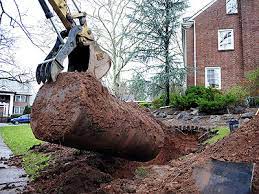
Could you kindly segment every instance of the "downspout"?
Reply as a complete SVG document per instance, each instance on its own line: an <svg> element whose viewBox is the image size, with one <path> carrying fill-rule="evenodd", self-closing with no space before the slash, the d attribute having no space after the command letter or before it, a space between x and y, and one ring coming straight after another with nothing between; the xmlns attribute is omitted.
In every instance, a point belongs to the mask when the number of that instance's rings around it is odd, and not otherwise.
<svg viewBox="0 0 259 194"><path fill-rule="evenodd" d="M185 51L184 53L185 57L184 57L186 68L187 66L187 51L186 46L187 48L186 33L186 29L188 29L192 27L193 25L193 30L194 30L193 34L194 44L193 42L194 48L194 53L193 51L194 57L194 84L196 87L197 83L197 64L196 43L196 29L195 20L189 20L185 23L184 23L183 29L184 27L184 34L185 36L183 37L185 46Z"/></svg>
<svg viewBox="0 0 259 194"><path fill-rule="evenodd" d="M182 35L183 43L182 41L183 53L184 68L186 71L185 77L184 92L187 88L187 76L188 72L187 67L187 56L186 41L186 30L182 25Z"/></svg>
<svg viewBox="0 0 259 194"><path fill-rule="evenodd" d="M197 63L196 48L196 25L195 20L193 20L194 32L193 34L194 38L194 86L197 86Z"/></svg>
<svg viewBox="0 0 259 194"><path fill-rule="evenodd" d="M187 84L188 86L187 81L187 76L188 72L187 65L188 67L187 62L187 42L186 38L187 40L186 29L184 29L184 60L186 72L185 79L186 86L185 84L185 90L187 90Z"/></svg>

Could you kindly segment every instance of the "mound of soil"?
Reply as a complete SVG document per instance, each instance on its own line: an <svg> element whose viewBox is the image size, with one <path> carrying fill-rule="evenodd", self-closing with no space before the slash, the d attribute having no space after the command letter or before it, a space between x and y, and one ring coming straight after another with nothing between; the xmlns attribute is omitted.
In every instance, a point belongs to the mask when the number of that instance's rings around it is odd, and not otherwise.
<svg viewBox="0 0 259 194"><path fill-rule="evenodd" d="M165 141L166 143L159 154L154 160L147 162L134 162L106 156L91 152L87 152L52 144L45 144L34 148L34 151L52 154L53 158L49 167L42 172L40 177L30 183L26 193L199 193L192 175L193 168L197 166L201 166L211 160L212 158L223 161L256 163L253 184L253 193L259 193L259 121L258 123L259 115L247 124L230 135L230 136L198 153L193 153L199 148L197 135L184 135L175 131L165 130L166 137Z"/></svg>
<svg viewBox="0 0 259 194"><path fill-rule="evenodd" d="M129 182L123 186L123 189L129 192L135 191L135 186L128 183L134 183L135 170L139 167L161 164L162 165L168 164L170 160L178 158L196 150L198 146L198 137L195 135L186 136L180 133L172 131L166 131L167 135L165 146L164 146L159 154L154 160L147 162L138 162L130 161L118 158L115 158L91 152L82 151L58 145L47 143L33 148L33 152L39 152L47 154L51 154L52 158L49 167L42 172L40 176L30 183L25 193L99 193L103 193L102 185L106 185L116 180L121 180Z"/></svg>
<svg viewBox="0 0 259 194"><path fill-rule="evenodd" d="M81 149L97 152L136 161L148 161L156 157L164 143L164 136L163 129L151 115L139 108L134 107L130 104L116 98L109 93L108 89L101 85L103 84L90 74L85 72L68 72L59 74L57 81L49 83L43 85L38 92L32 108L32 119L31 124L34 134L37 138L47 142L60 144L71 147Z"/></svg>
<svg viewBox="0 0 259 194"><path fill-rule="evenodd" d="M239 162L256 163L253 184L253 193L259 193L259 121L258 123L259 116L258 116L228 137L217 143L206 148L203 152L195 154L190 154L186 157L171 161L169 166L156 166L152 165L146 168L147 172L147 176L142 179L134 179L134 181L130 183L126 180L115 180L108 184L102 185L102 190L107 193L117 192L120 193L125 191L120 185L130 184L130 187L135 187L137 193L199 193L198 189L192 176L193 168L196 166L201 166L212 159L217 159L223 161Z"/></svg>

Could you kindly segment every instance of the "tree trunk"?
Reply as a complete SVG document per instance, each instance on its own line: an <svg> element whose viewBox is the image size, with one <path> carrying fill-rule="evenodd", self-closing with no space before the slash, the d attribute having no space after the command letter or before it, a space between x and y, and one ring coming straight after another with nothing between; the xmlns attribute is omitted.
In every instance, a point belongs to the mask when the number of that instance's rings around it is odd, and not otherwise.
<svg viewBox="0 0 259 194"><path fill-rule="evenodd" d="M102 153L125 158L132 160L145 161L153 159L159 152L164 140L164 134L161 126L145 111L128 103L123 102L110 95L107 89L103 87L99 81L87 73L80 73L71 72L60 74L56 82L45 84L39 91L32 107L32 118L31 125L35 136L41 140L64 145L81 149L96 151Z"/></svg>
<svg viewBox="0 0 259 194"><path fill-rule="evenodd" d="M166 58L165 65L165 77L166 75L165 85L166 95L165 104L167 107L170 103L170 67L169 54L170 36L169 31L170 17L169 13L170 5L169 7L170 2L167 0L166 1L166 26L165 24L166 30L165 47L165 60Z"/></svg>

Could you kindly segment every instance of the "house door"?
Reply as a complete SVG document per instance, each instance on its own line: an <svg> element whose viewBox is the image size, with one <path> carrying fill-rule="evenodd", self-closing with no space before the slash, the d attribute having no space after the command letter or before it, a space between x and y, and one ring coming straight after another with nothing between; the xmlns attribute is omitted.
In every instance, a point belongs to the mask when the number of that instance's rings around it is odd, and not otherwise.
<svg viewBox="0 0 259 194"><path fill-rule="evenodd" d="M9 106L9 104L7 103L1 103L0 101L0 117L4 117L8 116Z"/></svg>

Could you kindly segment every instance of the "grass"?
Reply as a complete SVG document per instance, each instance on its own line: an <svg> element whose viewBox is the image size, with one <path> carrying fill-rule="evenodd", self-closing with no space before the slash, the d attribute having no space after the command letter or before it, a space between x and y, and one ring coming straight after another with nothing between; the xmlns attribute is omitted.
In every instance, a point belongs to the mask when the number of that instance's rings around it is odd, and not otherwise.
<svg viewBox="0 0 259 194"><path fill-rule="evenodd" d="M47 166L49 161L50 157L40 153L36 153L28 150L32 147L32 146L41 144L43 142L38 140L34 137L34 136L30 127L30 125L21 125L17 126L13 126L1 127L0 129L0 133L3 138L4 141L12 151L15 155L21 155L22 157L22 163L23 167L28 175L33 179L38 176L39 172Z"/></svg>
<svg viewBox="0 0 259 194"><path fill-rule="evenodd" d="M216 135L209 139L204 142L204 144L210 144L210 145L215 143L221 140L225 137L229 135L230 133L230 131L228 127L219 127L212 130L214 131L218 131Z"/></svg>
<svg viewBox="0 0 259 194"><path fill-rule="evenodd" d="M143 167L142 166L137 168L136 167L135 174L136 175L142 178L146 177L148 175L148 171Z"/></svg>

